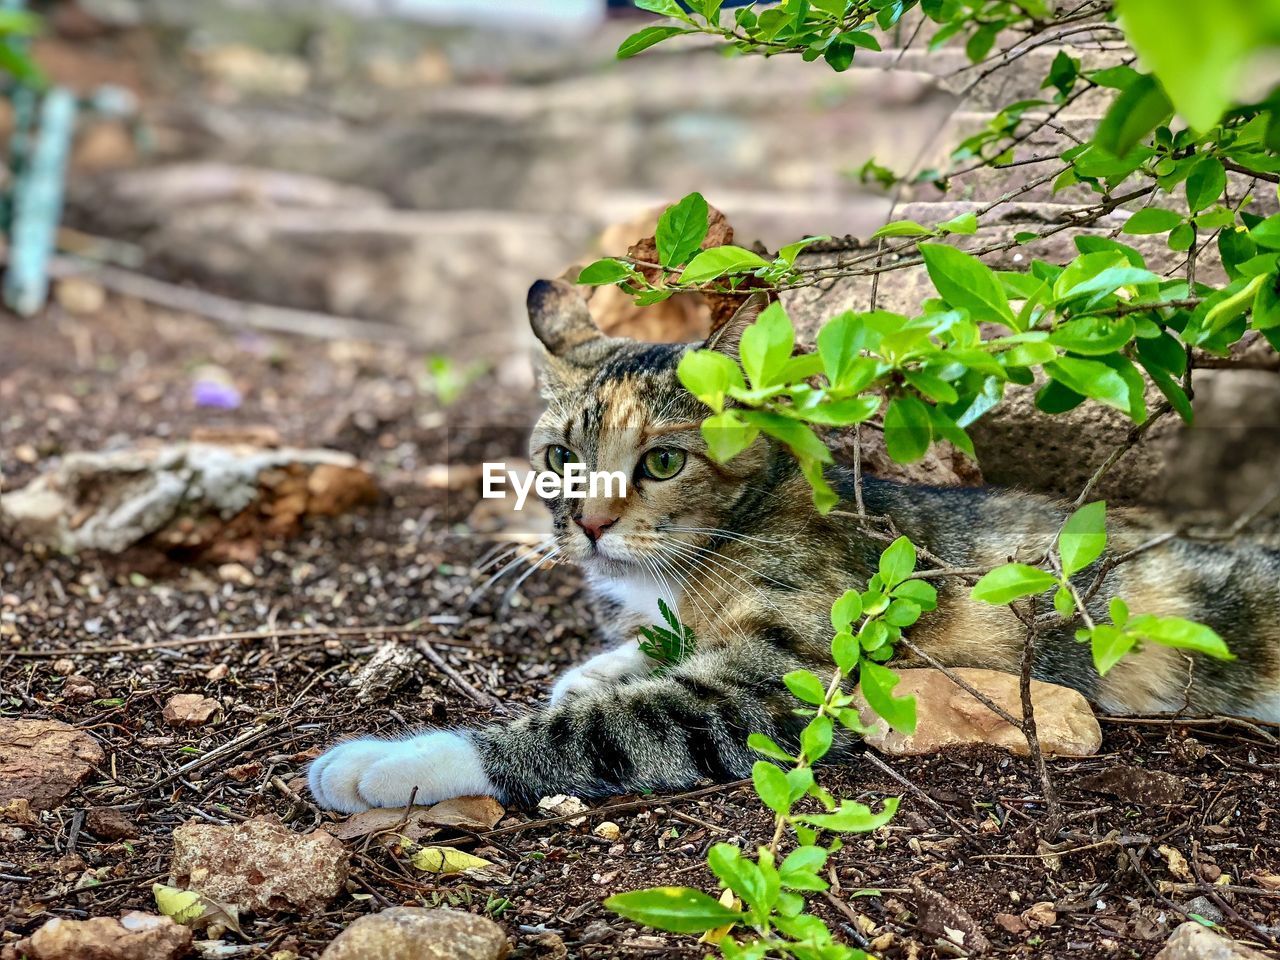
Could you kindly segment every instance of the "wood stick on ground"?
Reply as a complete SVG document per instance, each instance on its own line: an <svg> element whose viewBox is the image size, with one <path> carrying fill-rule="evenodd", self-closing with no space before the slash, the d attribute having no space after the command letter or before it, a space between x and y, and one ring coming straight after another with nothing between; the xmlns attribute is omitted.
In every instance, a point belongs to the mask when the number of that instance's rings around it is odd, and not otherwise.
<svg viewBox="0 0 1280 960"><path fill-rule="evenodd" d="M500 714L508 714L508 709L495 698L475 688L451 666L444 659L426 639L420 639L417 643L417 649L465 695L481 706Z"/></svg>

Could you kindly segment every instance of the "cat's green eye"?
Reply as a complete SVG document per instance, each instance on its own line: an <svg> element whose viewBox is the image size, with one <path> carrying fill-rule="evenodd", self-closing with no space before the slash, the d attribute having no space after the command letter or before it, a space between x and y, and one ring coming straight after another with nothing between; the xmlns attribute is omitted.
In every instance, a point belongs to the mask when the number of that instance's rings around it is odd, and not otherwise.
<svg viewBox="0 0 1280 960"><path fill-rule="evenodd" d="M579 461L577 455L566 447L559 445L552 445L547 449L546 457L548 468L558 474L563 475L565 464Z"/></svg>
<svg viewBox="0 0 1280 960"><path fill-rule="evenodd" d="M680 472L686 461L686 455L684 451L676 448L663 447L650 450L644 456L641 463L644 474L651 479L664 480L672 478Z"/></svg>

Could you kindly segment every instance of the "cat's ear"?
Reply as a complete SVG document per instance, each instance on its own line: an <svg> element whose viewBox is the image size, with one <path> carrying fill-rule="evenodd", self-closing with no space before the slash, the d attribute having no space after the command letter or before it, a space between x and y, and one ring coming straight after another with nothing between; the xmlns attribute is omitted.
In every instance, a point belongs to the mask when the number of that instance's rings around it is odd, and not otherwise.
<svg viewBox="0 0 1280 960"><path fill-rule="evenodd" d="M565 281L541 279L533 284L527 295L527 305L531 326L535 335L551 355L559 356L579 345L602 336L590 315L586 301L576 286Z"/></svg>
<svg viewBox="0 0 1280 960"><path fill-rule="evenodd" d="M755 321L761 312L769 303L769 296L761 290L751 294L727 321L714 329L705 343L705 349L715 350L736 358L738 355L742 332Z"/></svg>

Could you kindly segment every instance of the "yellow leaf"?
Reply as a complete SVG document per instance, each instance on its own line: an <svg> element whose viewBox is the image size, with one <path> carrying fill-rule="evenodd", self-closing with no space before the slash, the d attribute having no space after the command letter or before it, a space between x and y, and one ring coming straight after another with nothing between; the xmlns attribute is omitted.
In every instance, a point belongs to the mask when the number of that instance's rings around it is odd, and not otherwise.
<svg viewBox="0 0 1280 960"><path fill-rule="evenodd" d="M156 883L153 887L153 894L160 912L180 924L189 925L202 916L205 911L205 905L200 894L196 892Z"/></svg>
<svg viewBox="0 0 1280 960"><path fill-rule="evenodd" d="M153 894L160 912L181 924L208 931L216 937L222 930L229 929L241 934L238 916L239 909L236 905L224 904L207 897L196 891L158 884L153 884Z"/></svg>
<svg viewBox="0 0 1280 960"><path fill-rule="evenodd" d="M731 924L704 932L697 942L719 944L731 931L734 924ZM728 909L737 910L741 908L741 903L730 889L724 889L719 898L720 904Z"/></svg>
<svg viewBox="0 0 1280 960"><path fill-rule="evenodd" d="M1184 855L1175 848L1167 845L1161 845L1156 848L1164 858L1171 873L1180 880L1189 881L1193 879L1188 863Z"/></svg>
<svg viewBox="0 0 1280 960"><path fill-rule="evenodd" d="M411 862L418 869L430 872L448 874L491 866L489 861L452 848L440 847L424 847L412 855Z"/></svg>

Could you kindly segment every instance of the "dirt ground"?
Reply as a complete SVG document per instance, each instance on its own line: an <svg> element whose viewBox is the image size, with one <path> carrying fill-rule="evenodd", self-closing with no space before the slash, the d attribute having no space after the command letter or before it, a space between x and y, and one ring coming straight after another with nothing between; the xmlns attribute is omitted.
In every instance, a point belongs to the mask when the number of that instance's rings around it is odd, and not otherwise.
<svg viewBox="0 0 1280 960"><path fill-rule="evenodd" d="M0 709L5 717L57 718L93 734L108 758L78 793L0 848L0 900L6 939L29 933L51 916L79 918L152 908L151 883L168 877L172 829L191 819L225 823L273 812L298 832L333 821L310 804L301 780L308 759L340 735L482 722L494 716L428 663L408 687L371 708L356 701L349 677L387 638L428 639L467 683L514 711L539 703L555 674L591 650L592 617L572 569L540 570L503 604L503 584L465 607L482 576L473 567L493 542L461 531L477 492L443 485L438 465L514 456L536 408L533 393L482 379L445 411L421 385L423 359L400 349L231 334L201 321L113 299L97 314L77 317L56 308L40 322L0 318L0 416L7 487L22 485L53 455L158 436L179 439L210 425L270 425L288 442L344 449L374 465L384 494L378 505L341 518L312 522L291 542L267 543L233 583L208 564L186 566L140 554L121 558L55 556L1 540ZM1263 946L1280 935L1280 752L1273 728L1104 720L1104 749L1093 759L1051 763L1069 818L1060 837L1044 837L1039 785L1026 761L990 751L888 761L895 778L863 762L822 773L832 791L866 801L901 794L902 814L876 835L854 839L835 856L836 904L819 899L815 908L848 937L889 957L956 957L914 881L971 915L999 955L1151 957L1186 911L1218 919L1232 936ZM678 796L625 797L595 806L584 823L549 822L535 810L511 809L493 834L461 839L465 848L495 862L492 874L450 877L421 874L397 848L357 841L351 891L314 916L267 915L246 922L247 957L314 956L352 919L390 904L454 904L500 921L522 957L702 956L693 940L639 929L602 908L604 895L662 882L716 889L704 862L708 845L725 839L766 842L773 824L748 787L736 784ZM1080 787L1082 776L1125 765L1173 774L1185 788L1178 802L1140 805ZM212 413L191 401L192 370L212 362L233 367L245 399L238 410ZM174 692L199 692L222 703L220 719L186 732L164 724L160 710ZM87 814L105 808L118 812L135 838L96 835ZM71 695L54 662L68 657L97 695ZM607 818L622 830L616 841L592 835L593 825Z"/></svg>

